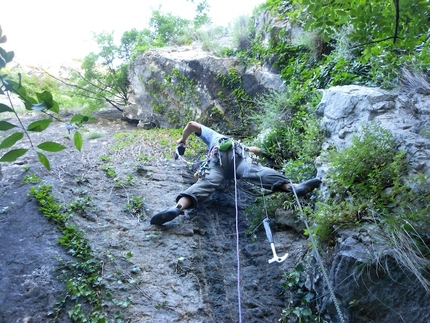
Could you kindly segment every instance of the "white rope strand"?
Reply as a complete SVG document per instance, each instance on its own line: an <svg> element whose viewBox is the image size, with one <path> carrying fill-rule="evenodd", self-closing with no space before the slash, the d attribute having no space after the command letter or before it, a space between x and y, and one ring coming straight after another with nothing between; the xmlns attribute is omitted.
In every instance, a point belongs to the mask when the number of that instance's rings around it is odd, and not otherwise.
<svg viewBox="0 0 430 323"><path fill-rule="evenodd" d="M241 298L240 272L240 259L239 236L239 219L238 206L237 181L236 166L235 149L235 145L233 145L233 158L234 174L235 196L235 201L236 223L236 243L237 265L237 285L238 303L239 323L243 322L242 321Z"/></svg>
<svg viewBox="0 0 430 323"><path fill-rule="evenodd" d="M295 189L293 184L290 185L294 194L297 203L301 213L301 217L305 224L307 230L317 259L320 265L322 273L327 285L332 299L334 304L341 323L345 323L343 315L341 311L339 303L335 295L333 287L330 282L327 272L324 266L320 255L318 250L316 246L316 241L311 231L308 223L304 215L304 211L303 210Z"/></svg>

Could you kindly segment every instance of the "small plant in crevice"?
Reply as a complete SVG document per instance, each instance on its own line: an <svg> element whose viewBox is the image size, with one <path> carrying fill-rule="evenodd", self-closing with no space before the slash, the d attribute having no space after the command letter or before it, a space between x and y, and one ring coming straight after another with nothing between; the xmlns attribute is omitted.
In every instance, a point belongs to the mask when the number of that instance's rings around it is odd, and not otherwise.
<svg viewBox="0 0 430 323"><path fill-rule="evenodd" d="M32 175L25 175L23 181L24 184L34 184L38 183L42 181L42 178L41 178L35 174L30 174Z"/></svg>
<svg viewBox="0 0 430 323"><path fill-rule="evenodd" d="M148 154L140 153L142 154L137 155L136 158L136 162L138 165L143 164L144 164L151 161L154 157Z"/></svg>
<svg viewBox="0 0 430 323"><path fill-rule="evenodd" d="M99 158L100 161L106 162L110 162L112 160L110 156L106 155L101 155Z"/></svg>
<svg viewBox="0 0 430 323"><path fill-rule="evenodd" d="M131 174L126 174L125 179L120 179L122 178L116 177L114 180L114 185L117 187L131 186L135 186L136 184L135 180Z"/></svg>
<svg viewBox="0 0 430 323"><path fill-rule="evenodd" d="M79 192L78 193L79 196L75 197L73 201L72 202L68 204L66 208L70 215L71 214L78 214L82 216L88 217L95 211L96 207L93 201L93 197L88 195L88 192L85 190L83 190Z"/></svg>
<svg viewBox="0 0 430 323"><path fill-rule="evenodd" d="M75 179L76 184L81 185L90 181L89 180L85 175L80 175L82 176L77 176Z"/></svg>
<svg viewBox="0 0 430 323"><path fill-rule="evenodd" d="M117 176L116 170L112 164L102 165L102 169L109 178L116 178Z"/></svg>
<svg viewBox="0 0 430 323"><path fill-rule="evenodd" d="M305 285L306 281L306 277L303 264L299 264L292 270L287 272L284 277L286 281L282 285L288 294L288 306L282 311L282 315L278 322L299 322L303 323L310 322L317 322L321 323L325 322L318 314L315 309L315 294L309 290Z"/></svg>
<svg viewBox="0 0 430 323"><path fill-rule="evenodd" d="M70 260L57 259L61 262L59 279L65 282L66 288L65 295L58 300L53 308L48 315L53 322L58 322L61 314L66 311L69 317L75 322L93 322L106 323L109 321L108 316L103 305L103 296L107 295L102 275L102 264L93 253L84 233L77 227L68 223L69 215L62 212L63 208L61 203L57 202L55 198L52 194L52 186L48 185L42 185L38 187L32 187L29 193L37 199L42 213L56 224L60 230L62 234L58 241L67 251L73 258Z"/></svg>
<svg viewBox="0 0 430 323"><path fill-rule="evenodd" d="M147 218L147 216L144 210L144 202L142 197L140 196L132 196L126 204L125 207L125 211L129 214L133 216L137 216L138 218L143 220Z"/></svg>

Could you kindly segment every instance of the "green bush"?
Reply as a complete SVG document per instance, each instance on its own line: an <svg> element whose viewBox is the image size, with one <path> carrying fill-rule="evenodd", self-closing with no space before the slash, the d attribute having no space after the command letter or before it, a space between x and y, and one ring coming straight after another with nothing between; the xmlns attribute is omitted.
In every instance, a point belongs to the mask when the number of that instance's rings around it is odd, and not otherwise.
<svg viewBox="0 0 430 323"><path fill-rule="evenodd" d="M255 105L259 108L259 112L252 115L250 118L260 132L260 135L255 139L255 144L263 149L265 157L269 158L273 163L275 168L282 168L288 177L296 182L308 179L315 175L314 161L319 153L322 140L322 134L319 124L319 120L313 111L318 99L313 102L308 103L309 106L299 104L300 100L294 94L294 90L290 90L284 93L269 93L257 99Z"/></svg>
<svg viewBox="0 0 430 323"><path fill-rule="evenodd" d="M393 186L397 178L401 177L406 169L405 160L405 154L398 151L396 141L389 130L383 128L375 122L368 125L364 125L360 133L352 137L350 146L342 150L333 150L329 152L328 157L330 168L325 180L332 194L336 194L342 199L351 196L362 199L372 199L381 198L385 189Z"/></svg>
<svg viewBox="0 0 430 323"><path fill-rule="evenodd" d="M387 227L398 228L408 222L411 229L422 233L428 231L428 206L430 202L430 189L428 184L429 178L423 175L407 179L406 175L408 171L405 153L399 150L395 139L389 130L382 128L376 121L368 125L364 125L361 132L352 138L351 145L344 149L329 151L325 157L329 168L324 180L330 194L316 203L316 210L309 212L309 216L315 221L314 233L322 240L328 241L336 226L356 224L365 219L370 219L386 223Z"/></svg>

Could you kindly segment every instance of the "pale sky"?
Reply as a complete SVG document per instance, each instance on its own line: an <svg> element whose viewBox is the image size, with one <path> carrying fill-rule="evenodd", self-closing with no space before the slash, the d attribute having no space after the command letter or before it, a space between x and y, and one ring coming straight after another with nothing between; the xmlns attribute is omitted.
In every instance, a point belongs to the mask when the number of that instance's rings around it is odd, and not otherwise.
<svg viewBox="0 0 430 323"><path fill-rule="evenodd" d="M115 36L120 37L124 32L133 28L140 30L148 27L148 23L151 13L151 8L156 9L161 4L161 10L166 13L170 12L174 15L192 19L195 15L195 5L185 0L122 0L118 1L106 0L22 0L18 1L7 1L1 5L0 18L0 25L3 31L3 35L7 35L8 41L0 46L7 50L15 51L15 61L35 64L48 61L56 64L69 61L74 58L81 58L95 49L92 39L93 33L108 32L115 31ZM210 15L214 24L225 26L235 18L241 15L250 15L255 7L266 0L207 0L211 7Z"/></svg>

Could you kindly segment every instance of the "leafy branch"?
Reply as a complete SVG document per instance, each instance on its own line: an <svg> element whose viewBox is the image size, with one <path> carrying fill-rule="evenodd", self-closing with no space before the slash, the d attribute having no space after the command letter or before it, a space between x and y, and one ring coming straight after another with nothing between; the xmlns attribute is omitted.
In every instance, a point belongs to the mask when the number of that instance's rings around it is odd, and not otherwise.
<svg viewBox="0 0 430 323"><path fill-rule="evenodd" d="M25 88L21 82L21 76L18 72L18 82L7 79L7 75L0 75L0 95L6 95L10 105L0 103L0 113L12 113L17 121L17 125L5 120L0 120L0 131L16 130L0 142L0 150L12 148L16 144L25 137L29 140L29 148L18 148L12 149L5 153L0 158L0 162L13 162L24 155L30 150L36 151L39 160L44 167L50 170L50 164L48 159L43 152L59 152L65 149L65 146L53 141L47 141L37 144L33 143L30 133L35 132L41 132L47 129L53 120L61 121L57 116L60 110L58 103L54 100L52 94L46 90L41 93L36 93L36 98L29 96ZM36 111L49 116L49 119L43 119L37 120L25 126L14 106L11 97L11 93L15 93L23 102L26 110L32 111ZM81 133L76 129L81 128L84 122L89 121L89 117L81 115L75 115L69 122L65 122L68 132L74 131L74 145L81 152L83 142ZM0 70L13 60L14 56L14 51L7 51L0 47ZM0 26L0 43L6 43L7 37L3 34Z"/></svg>
<svg viewBox="0 0 430 323"><path fill-rule="evenodd" d="M65 85L82 91L82 95L81 93L80 96L85 97L89 99L96 100L102 98L109 103L118 110L122 112L124 110L119 107L118 103L111 99L106 95L102 93L110 94L115 97L118 97L121 101L126 102L129 100L125 97L122 97L115 93L109 90L106 90L107 86L104 88L96 84L95 84L84 76L78 71L76 69L72 69L74 73L79 76L82 80L86 82L86 84L91 85L92 88L82 86L73 83L67 82L51 74L45 70L43 70L46 74Z"/></svg>

